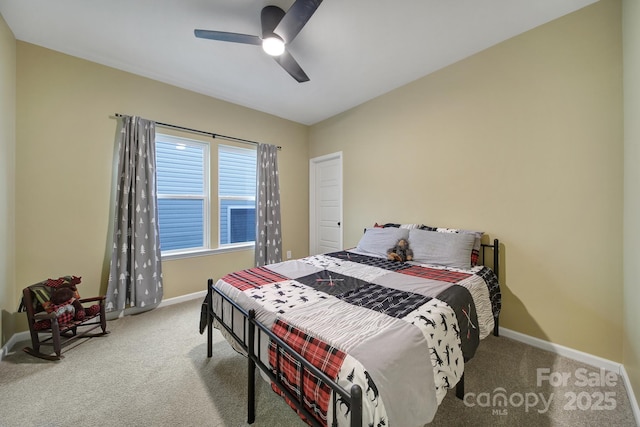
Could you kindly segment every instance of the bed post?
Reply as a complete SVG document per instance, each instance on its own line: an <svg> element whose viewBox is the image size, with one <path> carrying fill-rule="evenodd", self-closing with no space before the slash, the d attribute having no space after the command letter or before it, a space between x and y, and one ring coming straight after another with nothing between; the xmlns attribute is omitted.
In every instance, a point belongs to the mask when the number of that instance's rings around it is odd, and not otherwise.
<svg viewBox="0 0 640 427"><path fill-rule="evenodd" d="M463 373L458 382L456 386L456 397L459 399L463 400L464 398L464 373Z"/></svg>
<svg viewBox="0 0 640 427"><path fill-rule="evenodd" d="M500 280L500 264L499 243L499 239L494 239L493 244L485 243L481 243L482 250L483 264L486 265L485 249L490 248L493 250L493 262L492 269L499 286ZM493 335L497 337L499 336L499 316L494 316L494 324Z"/></svg>
<svg viewBox="0 0 640 427"><path fill-rule="evenodd" d="M494 272L498 278L499 280L499 241L498 239L494 239L493 262L494 266L493 267Z"/></svg>
<svg viewBox="0 0 640 427"><path fill-rule="evenodd" d="M494 261L494 272L499 283L500 282L499 277L499 240L494 238L494 247L493 252L494 258L493 263ZM497 315L494 319L494 330L493 334L497 337L499 336L499 318Z"/></svg>
<svg viewBox="0 0 640 427"><path fill-rule="evenodd" d="M255 312L253 309L248 311L248 339L247 348L248 358L247 356L248 364L248 372L247 376L248 380L247 389L247 424L253 424L255 420L255 370L256 366L255 359L255 325L254 321L255 317Z"/></svg>
<svg viewBox="0 0 640 427"><path fill-rule="evenodd" d="M355 384L351 388L350 392L351 398L351 427L362 427L362 389L359 385Z"/></svg>
<svg viewBox="0 0 640 427"><path fill-rule="evenodd" d="M212 289L213 283L213 279L209 278L207 284L207 293L206 297L207 313L207 355L210 359L212 356L212 352L213 330L212 332L213 324L213 316L212 318L213 310L212 304L213 300Z"/></svg>

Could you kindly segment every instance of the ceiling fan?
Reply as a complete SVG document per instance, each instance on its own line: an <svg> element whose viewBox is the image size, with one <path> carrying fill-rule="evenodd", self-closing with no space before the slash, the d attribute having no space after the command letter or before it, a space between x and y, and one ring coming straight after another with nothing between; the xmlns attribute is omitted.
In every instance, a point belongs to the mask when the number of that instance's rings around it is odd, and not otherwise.
<svg viewBox="0 0 640 427"><path fill-rule="evenodd" d="M286 13L278 6L267 6L262 9L261 14L262 37L244 34L198 29L194 30L195 36L200 38L255 45L261 45L268 54L274 57L275 61L299 82L307 82L309 78L292 56L286 49L286 45L290 44L309 20L323 0L296 0Z"/></svg>

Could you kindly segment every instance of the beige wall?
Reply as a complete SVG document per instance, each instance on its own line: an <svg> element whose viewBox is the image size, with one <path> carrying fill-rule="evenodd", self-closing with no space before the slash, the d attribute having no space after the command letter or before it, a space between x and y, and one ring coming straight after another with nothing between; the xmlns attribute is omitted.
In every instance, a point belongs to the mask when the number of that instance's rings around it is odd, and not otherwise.
<svg viewBox="0 0 640 427"><path fill-rule="evenodd" d="M0 14L0 348L13 334L13 325L18 302L17 293L15 289L15 264L14 255L15 237L14 233L15 219L15 150L16 144L15 129L16 107L16 41L11 31Z"/></svg>
<svg viewBox="0 0 640 427"><path fill-rule="evenodd" d="M422 222L426 224L482 230L502 242L502 282L503 302L502 325L513 330L616 361L622 361L622 172L623 162L620 1L604 0L507 41L312 127L310 133L310 157L343 151L345 246L356 245L364 227L377 222Z"/></svg>
<svg viewBox="0 0 640 427"><path fill-rule="evenodd" d="M640 266L638 259L640 252L640 122L640 44L640 4L635 0L623 0L623 9L624 99L624 130L625 136L624 153L624 300L623 361L637 398L640 391Z"/></svg>
<svg viewBox="0 0 640 427"><path fill-rule="evenodd" d="M154 120L282 146L279 158L283 231L283 249L292 251L295 257L308 253L308 127L195 93L22 42L17 42L18 75L17 79L16 244L16 290L47 277L69 274L82 275L81 293L88 296L105 291L109 256L106 248L111 226L111 190L116 124L114 113L138 115ZM230 271L253 266L253 250L236 252L163 262L164 296L169 298L205 290L207 277L217 278Z"/></svg>

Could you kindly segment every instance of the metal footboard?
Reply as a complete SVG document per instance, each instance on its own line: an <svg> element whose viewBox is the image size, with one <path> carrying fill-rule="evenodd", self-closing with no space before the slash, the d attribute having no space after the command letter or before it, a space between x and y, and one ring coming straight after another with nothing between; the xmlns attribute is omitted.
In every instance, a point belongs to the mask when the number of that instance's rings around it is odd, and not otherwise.
<svg viewBox="0 0 640 427"><path fill-rule="evenodd" d="M349 392L310 363L270 330L256 319L254 310L247 311L214 286L213 280L209 278L207 294L205 301L207 313L207 356L212 358L213 330L213 324L214 320L240 345L247 355L248 364L247 387L248 398L247 415L247 423L252 424L255 420L255 368L257 367L268 377L289 400L310 424L316 426L321 426L314 416L304 405L302 391L299 397L290 392L282 380L284 374L279 371L280 363L276 363L275 369L263 363L260 352L262 336L266 336L276 348L276 357L280 357L281 351L285 353L296 361L300 367L298 389L304 390L302 382L306 371L318 378L332 390L332 405L333 421L332 425L337 426L337 403L345 404L349 407L351 427L362 427L362 390L360 386L354 384ZM242 338L235 331L235 318L234 313L242 314ZM221 296L220 313L215 312L213 303L214 293ZM229 303L228 307L231 311L231 325L227 325L224 321L225 315L225 302Z"/></svg>

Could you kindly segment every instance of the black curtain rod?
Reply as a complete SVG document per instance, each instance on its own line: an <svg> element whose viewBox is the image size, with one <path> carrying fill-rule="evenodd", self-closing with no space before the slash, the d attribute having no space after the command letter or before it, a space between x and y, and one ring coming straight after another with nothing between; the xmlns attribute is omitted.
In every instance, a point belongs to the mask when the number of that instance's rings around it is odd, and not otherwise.
<svg viewBox="0 0 640 427"><path fill-rule="evenodd" d="M180 130L198 134L206 135L215 138L219 138L244 143L256 145L260 144L259 142L228 136L200 130L161 122L153 122L158 126ZM115 113L115 117L123 117L124 115L119 113ZM282 149L281 146L277 146L278 151Z"/></svg>

